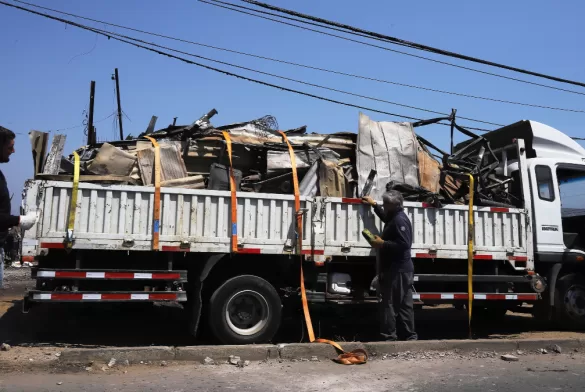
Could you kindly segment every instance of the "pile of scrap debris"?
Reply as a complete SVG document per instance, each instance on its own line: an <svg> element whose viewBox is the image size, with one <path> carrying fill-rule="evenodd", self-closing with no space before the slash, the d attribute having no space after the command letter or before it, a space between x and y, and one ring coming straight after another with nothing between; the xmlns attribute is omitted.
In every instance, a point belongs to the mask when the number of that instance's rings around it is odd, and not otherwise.
<svg viewBox="0 0 585 392"><path fill-rule="evenodd" d="M300 192L304 196L345 197L355 198L366 194L379 199L386 189L396 189L403 193L406 200L428 202L438 207L444 203L464 203L468 190L468 172L477 178L478 204L504 206L516 204L507 187L513 179L496 174L495 170L499 163L485 139L457 126L454 111L451 116L417 123L377 122L360 113L358 135L349 132L326 134L307 133L306 126L284 131L295 152ZM234 174L238 191L289 194L293 193L291 161L287 145L279 131L276 119L270 115L247 122L215 127L209 120L218 112L214 109L190 125L182 126L173 125L154 131L157 117L153 117L146 131L137 137L106 143L95 143L79 148L81 182L110 183L150 186L154 184L154 149L151 141L144 136L156 139L160 146L161 186L192 189L229 190L229 160L223 131L230 133ZM71 181L73 174L73 156L63 157L65 135L55 135L47 154L48 134L32 130L30 136L35 164L35 178L48 180ZM445 153L414 133L414 128L445 120L450 121L452 127L471 137L471 141L452 154ZM431 149L440 153L440 161L431 153Z"/></svg>

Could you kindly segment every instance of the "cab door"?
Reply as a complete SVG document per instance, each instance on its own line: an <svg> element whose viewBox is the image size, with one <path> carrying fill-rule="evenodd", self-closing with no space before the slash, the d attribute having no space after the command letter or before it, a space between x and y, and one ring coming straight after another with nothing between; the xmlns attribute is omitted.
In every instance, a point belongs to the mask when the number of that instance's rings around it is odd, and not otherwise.
<svg viewBox="0 0 585 392"><path fill-rule="evenodd" d="M565 249L561 216L561 204L557 177L556 172L556 162L546 159L533 159L529 170L533 199L535 224L534 225L534 230L536 234L536 250L539 252L545 252L562 253Z"/></svg>

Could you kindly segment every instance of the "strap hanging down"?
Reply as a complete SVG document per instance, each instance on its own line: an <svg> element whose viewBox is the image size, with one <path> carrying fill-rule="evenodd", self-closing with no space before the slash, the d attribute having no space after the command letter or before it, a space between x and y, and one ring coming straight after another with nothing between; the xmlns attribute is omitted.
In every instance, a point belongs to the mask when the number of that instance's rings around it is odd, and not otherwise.
<svg viewBox="0 0 585 392"><path fill-rule="evenodd" d="M231 196L231 221L232 225L231 242L231 251L237 254L238 250L237 229L237 204L236 185L234 173L233 169L232 156L232 147L230 135L227 131L222 131L223 137L225 138L229 160L230 166L230 173L229 177Z"/></svg>
<svg viewBox="0 0 585 392"><path fill-rule="evenodd" d="M468 320L469 334L471 338L471 334L472 308L473 302L473 260L474 238L474 216L473 207L474 185L474 178L472 174L468 174L469 178L469 200L468 223Z"/></svg>
<svg viewBox="0 0 585 392"><path fill-rule="evenodd" d="M154 150L154 182L155 190L154 197L153 220L153 237L152 248L155 252L159 250L160 222L160 185L161 179L160 156L160 147L158 143L153 137L145 136L146 139L150 140L153 146Z"/></svg>
<svg viewBox="0 0 585 392"><path fill-rule="evenodd" d="M77 152L74 152L74 167L73 184L71 196L70 201L70 206L65 244L66 248L71 249L73 245L75 220L77 204L78 192L80 173L80 158Z"/></svg>
<svg viewBox="0 0 585 392"><path fill-rule="evenodd" d="M310 342L331 344L334 347L341 353L336 360L336 362L346 365L361 364L366 363L368 358L367 354L363 349L358 349L351 352L346 352L340 345L333 341L325 339L315 339L314 331L310 314L304 281L302 250L303 226L302 216L300 206L300 196L295 153L293 148L284 132L279 131L288 147L292 167L293 185L295 201L297 244L297 253L300 258L300 282L302 305L309 338Z"/></svg>

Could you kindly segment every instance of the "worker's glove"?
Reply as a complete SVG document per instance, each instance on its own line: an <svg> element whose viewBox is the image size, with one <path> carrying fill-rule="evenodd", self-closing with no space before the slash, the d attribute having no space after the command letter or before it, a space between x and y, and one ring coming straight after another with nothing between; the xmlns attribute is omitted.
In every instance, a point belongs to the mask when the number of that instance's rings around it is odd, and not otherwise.
<svg viewBox="0 0 585 392"><path fill-rule="evenodd" d="M38 213L39 212L35 211L34 212L30 212L23 216L20 216L20 219L19 224L22 230L28 230L37 222L38 218Z"/></svg>

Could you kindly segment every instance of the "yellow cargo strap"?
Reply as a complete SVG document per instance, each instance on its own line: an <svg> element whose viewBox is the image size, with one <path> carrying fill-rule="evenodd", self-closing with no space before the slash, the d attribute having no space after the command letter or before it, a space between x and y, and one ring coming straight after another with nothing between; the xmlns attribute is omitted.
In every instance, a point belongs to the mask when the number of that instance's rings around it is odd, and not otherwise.
<svg viewBox="0 0 585 392"><path fill-rule="evenodd" d="M229 177L231 196L231 221L232 225L231 236L231 248L232 252L237 253L238 251L237 226L237 206L236 183L233 169L232 156L232 147L230 135L227 131L222 131L223 137L225 138L229 160L230 166L230 173Z"/></svg>
<svg viewBox="0 0 585 392"><path fill-rule="evenodd" d="M474 178L472 174L468 174L469 178L469 195L468 228L468 320L469 334L471 338L472 305L473 307L473 271L474 227L474 214L473 207L474 185Z"/></svg>
<svg viewBox="0 0 585 392"><path fill-rule="evenodd" d="M70 202L70 206L65 244L67 249L71 249L73 245L74 237L74 231L77 203L79 182L80 172L80 158L77 152L73 152L74 158L74 167L73 184Z"/></svg>
<svg viewBox="0 0 585 392"><path fill-rule="evenodd" d="M161 176L160 159L160 147L158 143L153 137L145 136L146 139L150 140L153 146L154 150L154 181L155 191L154 195L153 218L153 237L152 248L155 252L159 250L160 224L160 217L161 213L160 208L160 196L161 198L160 189Z"/></svg>
<svg viewBox="0 0 585 392"><path fill-rule="evenodd" d="M304 280L302 250L303 226L302 215L300 209L300 196L295 153L293 148L284 132L279 131L288 147L291 162L295 203L297 234L297 253L300 259L300 279L301 297L303 309L309 340L312 343L324 343L329 344L336 348L341 353L335 361L345 365L362 364L366 363L368 358L366 351L361 349L357 349L351 352L347 352L336 342L326 339L315 339L314 332L309 309Z"/></svg>

